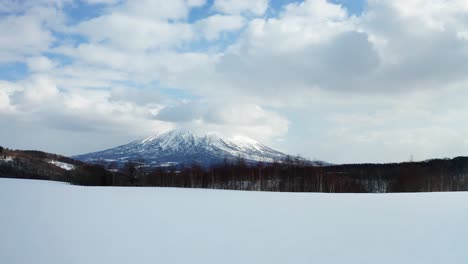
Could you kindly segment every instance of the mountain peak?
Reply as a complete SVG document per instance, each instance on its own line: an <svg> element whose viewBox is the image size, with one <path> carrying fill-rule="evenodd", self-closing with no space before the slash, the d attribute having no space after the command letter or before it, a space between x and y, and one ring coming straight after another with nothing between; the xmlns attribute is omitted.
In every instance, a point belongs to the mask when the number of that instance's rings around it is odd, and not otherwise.
<svg viewBox="0 0 468 264"><path fill-rule="evenodd" d="M159 141L163 140L165 142L169 145L172 143L176 144L182 141L188 142L192 142L194 144L204 143L209 144L214 144L221 141L228 144L232 144L242 146L255 145L260 143L255 140L246 136L238 135L232 137L228 137L222 136L218 133L214 132L206 133L194 132L184 129L175 129L160 133L156 134L141 140L141 144L146 144L150 143L154 141Z"/></svg>
<svg viewBox="0 0 468 264"><path fill-rule="evenodd" d="M165 139L163 140L170 141L176 139L182 139L189 140L194 138L194 135L188 131L184 130L176 129L178 130L172 130L161 133L156 134L141 140L141 143L150 143L156 140Z"/></svg>
<svg viewBox="0 0 468 264"><path fill-rule="evenodd" d="M132 142L128 144L98 152L76 156L77 159L88 162L96 162L104 160L110 162L124 163L130 160L143 160L149 166L154 167L163 166L167 164L189 165L193 163L198 163L205 166L215 165L226 160L234 160L241 156L248 162L271 162L284 159L286 154L272 149L250 138L243 136L237 136L229 138L221 136L215 133L201 134L182 129L176 129L148 137L142 140Z"/></svg>

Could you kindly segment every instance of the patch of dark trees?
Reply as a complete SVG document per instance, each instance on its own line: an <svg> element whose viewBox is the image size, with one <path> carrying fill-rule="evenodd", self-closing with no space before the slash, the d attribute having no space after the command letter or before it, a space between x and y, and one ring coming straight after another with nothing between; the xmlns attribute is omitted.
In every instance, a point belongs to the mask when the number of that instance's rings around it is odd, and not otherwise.
<svg viewBox="0 0 468 264"><path fill-rule="evenodd" d="M428 192L451 191L468 191L468 157L459 157L452 159L437 159L421 162L412 162L385 164L358 164L327 166L313 166L299 160L290 159L285 161L272 163L260 163L255 166L249 166L241 160L234 163L227 163L208 169L195 165L178 170L172 169L159 168L151 172L134 176L136 184L140 186L149 186L195 188L288 192L320 192L343 193L375 193L398 192Z"/></svg>
<svg viewBox="0 0 468 264"><path fill-rule="evenodd" d="M108 186L113 184L113 173L98 165L87 164L70 158L54 154L39 151L19 150L11 150L6 148L0 147L0 178L12 178L29 179L46 180L67 182L78 185L103 186ZM58 161L74 165L75 169L69 171L52 164L49 161Z"/></svg>
<svg viewBox="0 0 468 264"><path fill-rule="evenodd" d="M284 192L319 192L342 193L371 193L404 192L468 191L468 157L459 157L452 159L437 159L420 162L412 162L381 164L356 164L325 166L315 166L301 159L289 158L285 160L271 163L260 163L253 165L240 158L232 162L227 162L208 168L195 164L183 167L168 167L148 168L141 162L127 162L124 166L117 168L113 166L106 168L101 165L91 165L53 154L30 151L13 151L0 148L0 152L4 158L8 155L14 157L12 161L6 162L0 162L0 177L6 177L62 181L77 185L94 186L147 186L193 188ZM50 158L75 165L75 169L68 171L47 162Z"/></svg>

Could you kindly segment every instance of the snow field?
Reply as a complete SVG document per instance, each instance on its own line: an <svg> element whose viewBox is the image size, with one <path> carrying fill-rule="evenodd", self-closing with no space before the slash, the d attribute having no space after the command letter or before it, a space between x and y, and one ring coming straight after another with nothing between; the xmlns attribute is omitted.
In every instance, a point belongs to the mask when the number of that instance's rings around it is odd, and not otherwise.
<svg viewBox="0 0 468 264"><path fill-rule="evenodd" d="M0 262L16 264L25 263L45 264L62 263L98 264L107 263L198 263L202 264L235 263L400 263L468 263L468 193L371 194L320 194L268 193L191 189L95 187L72 186L62 183L42 181L10 179L0 179Z"/></svg>

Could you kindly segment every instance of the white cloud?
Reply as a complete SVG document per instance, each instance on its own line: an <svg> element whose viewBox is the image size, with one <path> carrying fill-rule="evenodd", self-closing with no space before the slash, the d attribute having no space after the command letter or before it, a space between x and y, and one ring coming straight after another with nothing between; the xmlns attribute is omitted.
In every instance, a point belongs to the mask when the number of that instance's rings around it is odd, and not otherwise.
<svg viewBox="0 0 468 264"><path fill-rule="evenodd" d="M0 113L13 110L12 109L12 105L11 107L10 102L9 96L5 91L1 90L0 91Z"/></svg>
<svg viewBox="0 0 468 264"><path fill-rule="evenodd" d="M177 105L165 107L158 112L155 117L157 119L176 123L183 127L196 131L219 133L226 136L245 135L260 140L264 142L268 142L277 137L283 136L287 133L288 127L288 120L280 114L274 111L265 109L258 105L246 103L241 103L236 100L229 101L223 103L195 102L183 102Z"/></svg>
<svg viewBox="0 0 468 264"><path fill-rule="evenodd" d="M41 21L34 17L26 14L27 15L15 16L6 16L0 17L0 31L2 36L0 39L0 62L5 61L10 61L21 60L26 55L37 55L46 50L51 44L54 39L50 31L49 31L42 26Z"/></svg>
<svg viewBox="0 0 468 264"><path fill-rule="evenodd" d="M259 15L257 16L263 15L266 11L268 7L268 0L215 0L214 5L213 4L215 10L222 12L226 14L246 14Z"/></svg>
<svg viewBox="0 0 468 264"><path fill-rule="evenodd" d="M204 35L207 39L212 40L216 39L222 32L236 31L242 28L245 23L245 19L241 16L217 15L212 16L208 17L201 20L197 21L196 25L199 29Z"/></svg>
<svg viewBox="0 0 468 264"><path fill-rule="evenodd" d="M414 90L406 93L377 95L373 94L360 95L351 93L347 94L338 93L332 94L316 94L316 100L305 108L301 108L299 122L305 120L309 122L298 124L307 136L290 137L285 147L285 151L302 153L310 158L320 158L333 162L374 162L407 161L412 154L416 161L440 157L450 157L466 155L468 126L462 121L468 113L465 101L468 94L464 85L428 90Z"/></svg>
<svg viewBox="0 0 468 264"><path fill-rule="evenodd" d="M92 42L97 43L105 42L115 47L128 50L140 50L163 48L179 45L186 41L194 39L194 33L189 25L182 23L170 23L166 21L157 20L142 18L138 16L130 16L126 14L114 13L99 17L80 23L76 30L80 33L90 38Z"/></svg>
<svg viewBox="0 0 468 264"><path fill-rule="evenodd" d="M265 99L263 103L276 101L299 100L316 88L332 92L383 93L400 93L407 90L436 89L442 86L466 82L468 78L465 73L468 65L467 41L462 37L468 21L459 14L467 14L463 7L455 8L450 4L441 3L448 6L444 13L436 21L445 25L443 30L432 27L420 13L416 12L410 16L393 6L397 2L375 1L369 2L369 8L361 17L349 16L341 6L321 0L311 0L300 3L289 4L277 18L251 20L246 29L237 42L220 57L213 72L206 72L207 85L213 90L219 89L236 91ZM411 1L405 2L397 1L400 6L411 5ZM433 10L435 5L429 5Z"/></svg>
<svg viewBox="0 0 468 264"><path fill-rule="evenodd" d="M186 1L188 5L188 6L193 7L200 7L206 4L206 0L186 0Z"/></svg>
<svg viewBox="0 0 468 264"><path fill-rule="evenodd" d="M0 9L14 12L0 18L0 49L0 62L15 61L25 62L33 74L23 80L0 83L0 106L2 113L14 114L24 126L35 119L48 128L72 131L92 131L97 138L104 131L119 134L141 135L159 129L182 125L198 130L246 134L263 141L286 137L283 145L276 145L295 154L299 152L336 162L345 161L404 160L412 153L417 158L461 153L466 146L462 131L468 131L463 120L468 112L465 102L468 95L464 89L468 83L467 1L412 0L404 1L369 0L362 15L350 15L343 6L324 0L308 0L289 4L273 12L274 17L262 17L268 9L268 1L215 1L206 16L192 23L187 19L191 8L208 4L202 0L180 0L176 1L119 1L107 6L96 17L69 25L58 2L25 2L24 6L0 4ZM86 40L77 42L54 38L54 30L66 34L79 34ZM68 58L69 64L47 58L44 51Z"/></svg>
<svg viewBox="0 0 468 264"><path fill-rule="evenodd" d="M0 13L5 12L6 14L0 16L0 32L2 36L0 39L0 63L5 62L23 61L26 56L40 56L42 52L46 52L56 40L52 32L54 30L60 30L64 28L65 16L62 10L63 5L67 4L70 1L43 0L33 1L14 1L7 4L0 5Z"/></svg>
<svg viewBox="0 0 468 264"><path fill-rule="evenodd" d="M53 9L61 9L65 5L69 4L73 2L73 0L19 0L21 1L15 0L5 1L0 2L0 13L24 13L24 11L39 7L47 7Z"/></svg>
<svg viewBox="0 0 468 264"><path fill-rule="evenodd" d="M452 26L459 23L461 19L465 16L468 11L468 6L467 2L462 0L446 1L434 1L412 0L407 1L394 1L386 3L385 4L395 9L402 18L409 19L413 19L421 21L429 28L436 30L444 30L448 26ZM383 2L376 2L372 4L384 4Z"/></svg>
<svg viewBox="0 0 468 264"><path fill-rule="evenodd" d="M190 75L192 78L196 78L198 70L209 70L215 59L210 54L191 52L184 53L171 51L145 52L146 51L130 51L113 47L108 45L98 44L82 44L75 48L67 46L58 47L53 51L55 52L69 56L75 60L74 64L57 70L58 77L61 78L71 79L77 82L96 81L96 85L91 85L94 87L110 87L113 81L122 81L129 80L136 83L145 84L157 81L163 83L167 87L178 87L179 83L179 77L184 74ZM67 85L74 85L72 82Z"/></svg>
<svg viewBox="0 0 468 264"><path fill-rule="evenodd" d="M23 90L23 89L20 84L14 82L4 81L0 80L0 114L11 114L15 112L16 110L12 102L12 97L15 93L20 92Z"/></svg>
<svg viewBox="0 0 468 264"><path fill-rule="evenodd" d="M43 72L52 70L56 65L53 61L44 56L38 56L34 57L31 57L26 59L26 64L27 64L30 71L35 72Z"/></svg>
<svg viewBox="0 0 468 264"><path fill-rule="evenodd" d="M347 13L345 9L340 5L334 4L326 0L310 0L297 3L293 3L289 4L285 7L285 11L281 17L308 17L316 22L319 21L329 22L334 21L341 21L347 18Z"/></svg>
<svg viewBox="0 0 468 264"><path fill-rule="evenodd" d="M34 110L35 107L41 107L45 104L52 102L60 101L59 95L59 91L57 87L52 79L44 75L34 75L27 80L26 80L21 83L23 88L17 100L20 104L23 109L28 109L27 111Z"/></svg>
<svg viewBox="0 0 468 264"><path fill-rule="evenodd" d="M1 112L11 114L16 120L17 126L24 126L29 123L33 125L42 125L52 130L81 131L88 133L114 133L131 135L141 137L159 130L166 130L172 127L172 124L151 119L152 112L162 108L161 104L162 100L142 101L136 102L122 96L118 96L111 90L78 88L70 89L59 89L55 79L46 75L35 75L18 83L12 83L4 82L0 84L1 91L0 96ZM119 86L119 94L130 94L125 90L131 90L131 88ZM129 126L135 129L128 130Z"/></svg>
<svg viewBox="0 0 468 264"><path fill-rule="evenodd" d="M189 12L190 7L189 4L193 4L195 2L187 2L183 0L173 0L169 1L165 0L141 0L137 1L126 1L122 4L112 9L113 13L124 13L135 18L142 18L154 20L172 19L174 20L186 18Z"/></svg>

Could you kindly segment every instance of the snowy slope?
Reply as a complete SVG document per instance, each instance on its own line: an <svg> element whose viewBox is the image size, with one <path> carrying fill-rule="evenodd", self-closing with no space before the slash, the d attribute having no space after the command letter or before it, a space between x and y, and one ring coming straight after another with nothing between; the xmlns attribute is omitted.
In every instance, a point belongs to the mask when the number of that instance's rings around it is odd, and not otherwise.
<svg viewBox="0 0 468 264"><path fill-rule="evenodd" d="M267 193L186 189L93 187L72 186L60 183L28 180L0 179L0 263L70 264L126 264L130 263L147 264L153 263L230 264L339 263L419 264L468 263L466 251L468 244L468 193L372 194L317 194Z"/></svg>
<svg viewBox="0 0 468 264"><path fill-rule="evenodd" d="M252 139L242 137L228 138L224 138L214 135L198 135L182 130L174 130L168 132L141 140L135 141L128 144L102 151L93 153L76 156L74 158L87 162L96 162L100 160L104 160L108 162L115 161L121 163L131 160L144 160L144 162L153 166L162 166L165 164L181 164L190 165L195 162L205 166L221 163L225 159L230 160L234 160L239 156L244 158L248 161L255 162L261 161L266 162L271 162L275 160L283 160L287 155L272 149Z"/></svg>
<svg viewBox="0 0 468 264"><path fill-rule="evenodd" d="M71 170L75 169L75 165L63 162L52 160L50 160L49 163L54 165L65 170Z"/></svg>

